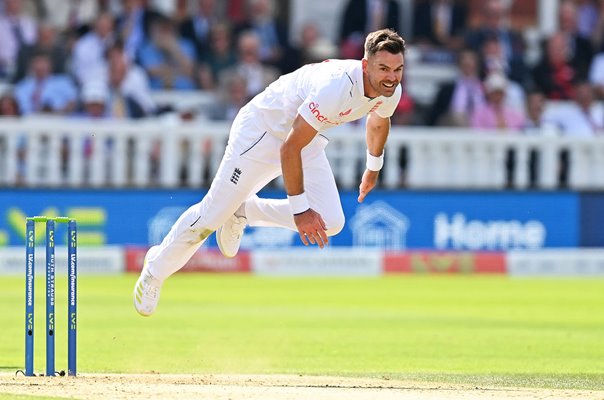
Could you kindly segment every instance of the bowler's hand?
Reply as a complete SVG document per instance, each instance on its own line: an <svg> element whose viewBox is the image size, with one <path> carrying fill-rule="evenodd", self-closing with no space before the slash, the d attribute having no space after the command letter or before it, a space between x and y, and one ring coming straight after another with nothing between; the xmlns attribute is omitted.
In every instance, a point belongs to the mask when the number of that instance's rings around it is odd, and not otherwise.
<svg viewBox="0 0 604 400"><path fill-rule="evenodd" d="M311 209L308 210L293 217L302 242L307 246L310 244L316 244L321 248L328 244L328 238L326 232L326 226L320 214Z"/></svg>
<svg viewBox="0 0 604 400"><path fill-rule="evenodd" d="M379 171L373 171L366 169L363 175L361 182L359 186L359 190L358 203L362 203L367 194L376 186L378 177L379 175Z"/></svg>

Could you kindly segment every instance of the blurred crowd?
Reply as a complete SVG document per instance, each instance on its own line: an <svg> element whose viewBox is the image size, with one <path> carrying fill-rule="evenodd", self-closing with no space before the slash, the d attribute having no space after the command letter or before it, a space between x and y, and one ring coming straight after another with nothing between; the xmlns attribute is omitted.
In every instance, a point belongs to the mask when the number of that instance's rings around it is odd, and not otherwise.
<svg viewBox="0 0 604 400"><path fill-rule="evenodd" d="M0 78L11 83L13 90L3 95L0 110L1 115L27 115L33 113L48 113L79 117L106 118L141 118L169 111L170 105L156 105L152 95L155 90L187 91L200 89L215 92L218 100L212 110L202 110L216 119L233 117L236 108L277 78L279 73L295 68L301 61L288 55L289 47L284 27L275 17L274 2L267 0L217 2L213 0L185 1L161 1L127 0L123 1L77 0L63 1L61 5L49 0L5 0L1 3L0 30Z"/></svg>
<svg viewBox="0 0 604 400"><path fill-rule="evenodd" d="M510 13L513 0L484 0L478 24L470 29L466 27L467 10L461 3L447 0L423 1L416 9L414 39L426 56L455 59L458 67L457 77L452 82L445 82L440 86L434 101L425 114L424 124L434 125L508 129L527 133L545 132L584 136L604 134L604 109L600 101L604 93L604 0L559 0L557 4L557 31L537 37L536 48L530 51L526 31L515 28Z"/></svg>
<svg viewBox="0 0 604 400"><path fill-rule="evenodd" d="M397 0L346 0L336 24L338 33L336 40L327 38L314 20L305 22L295 37L290 36L287 1L261 0L63 0L60 6L53 0L0 0L0 79L11 87L0 96L0 115L11 116L45 113L91 118L141 118L173 111L170 104L157 104L152 93L163 90L182 91L202 90L215 97L207 107L182 113L182 117L231 121L239 108L281 74L290 72L304 64L331 58L360 58L366 32L389 26L401 31L403 11ZM511 13L514 0L414 0L412 10L412 31L407 43L420 54L420 62L450 64L456 75L451 81L442 82L430 104L420 104L405 90L393 120L393 124L506 129L530 133L550 130L575 135L596 135L604 133L604 108L600 101L604 96L604 0L558 0L558 19L555 32L538 37L536 50L527 43L526 27L518 28ZM562 102L565 107L545 107L552 102Z"/></svg>

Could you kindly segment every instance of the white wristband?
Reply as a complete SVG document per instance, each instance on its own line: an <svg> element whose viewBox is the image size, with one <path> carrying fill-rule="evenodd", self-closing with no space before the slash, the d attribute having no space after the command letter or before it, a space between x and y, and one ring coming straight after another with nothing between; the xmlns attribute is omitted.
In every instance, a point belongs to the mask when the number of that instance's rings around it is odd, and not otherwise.
<svg viewBox="0 0 604 400"><path fill-rule="evenodd" d="M293 216L304 212L310 209L309 203L306 195L303 191L301 194L291 196L287 195L289 202L290 206Z"/></svg>
<svg viewBox="0 0 604 400"><path fill-rule="evenodd" d="M369 150L367 150L367 156L366 167L368 170L375 171L379 171L382 169L384 162L384 152L382 152L381 156L377 157L370 154Z"/></svg>

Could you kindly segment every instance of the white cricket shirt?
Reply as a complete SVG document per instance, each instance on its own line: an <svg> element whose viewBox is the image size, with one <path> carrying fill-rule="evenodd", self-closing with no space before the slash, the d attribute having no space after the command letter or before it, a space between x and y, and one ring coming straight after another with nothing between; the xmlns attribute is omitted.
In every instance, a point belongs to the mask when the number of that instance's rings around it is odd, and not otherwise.
<svg viewBox="0 0 604 400"><path fill-rule="evenodd" d="M284 140L291 129L294 119L298 113L315 129L320 132L344 123L360 119L372 111L384 119L393 115L401 96L401 88L399 84L391 97L380 96L372 99L364 96L362 64L360 60L328 60L320 63L306 65L291 73L282 76L254 98L249 104L252 112L259 117L256 123L270 133Z"/></svg>

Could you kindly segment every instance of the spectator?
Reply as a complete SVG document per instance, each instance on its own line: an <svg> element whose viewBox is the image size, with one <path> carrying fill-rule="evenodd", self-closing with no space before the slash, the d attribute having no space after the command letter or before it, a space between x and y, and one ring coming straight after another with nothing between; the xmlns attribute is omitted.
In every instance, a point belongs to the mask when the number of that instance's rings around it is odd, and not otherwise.
<svg viewBox="0 0 604 400"><path fill-rule="evenodd" d="M545 115L544 114L546 100L544 94L540 91L535 89L528 92L526 98L526 117L523 129L527 132L534 132L539 131L547 124Z"/></svg>
<svg viewBox="0 0 604 400"><path fill-rule="evenodd" d="M508 75L509 66L499 40L496 36L491 35L484 38L482 45L478 52L481 56L481 75L483 78L492 73L502 73Z"/></svg>
<svg viewBox="0 0 604 400"><path fill-rule="evenodd" d="M146 7L143 0L125 0L123 3L123 12L118 15L116 19L116 30L121 41L124 45L125 50L130 60L138 60L139 51L149 36L151 21L158 16L158 13Z"/></svg>
<svg viewBox="0 0 604 400"><path fill-rule="evenodd" d="M143 46L140 53L140 63L150 77L150 81L152 89L166 89L191 90L196 88L193 78L193 71L195 60L195 47L189 40L179 38L172 22L167 17L157 17L152 24L150 39Z"/></svg>
<svg viewBox="0 0 604 400"><path fill-rule="evenodd" d="M540 61L537 66L533 69L533 79L536 85L546 96L549 100L565 100L574 98L573 82L576 77L575 71L569 61L569 54L568 43L565 39L564 34L559 32L549 37L545 43L545 48Z"/></svg>
<svg viewBox="0 0 604 400"><path fill-rule="evenodd" d="M110 116L107 112L108 90L106 83L101 79L95 79L97 80L88 81L83 84L81 92L82 113L78 116L93 119L102 119Z"/></svg>
<svg viewBox="0 0 604 400"><path fill-rule="evenodd" d="M453 0L444 0L424 1L417 3L414 10L413 27L413 34L414 42L422 46L433 47L450 50L460 50L463 44L463 33L466 27L467 9Z"/></svg>
<svg viewBox="0 0 604 400"><path fill-rule="evenodd" d="M515 108L507 105L505 100L508 82L504 74L498 73L493 73L486 78L484 85L487 103L475 109L471 118L471 127L479 129L518 130L524 126L524 115ZM511 149L506 152L505 158L506 176L505 178L507 187L512 187L514 182L514 172L516 164L516 153Z"/></svg>
<svg viewBox="0 0 604 400"><path fill-rule="evenodd" d="M527 93L525 110L526 116L525 122L522 130L526 134L549 135L553 133L557 133L557 129L553 123L547 119L544 111L546 102L544 94L538 90L532 89ZM530 148L528 157L529 177L529 187L536 188L539 180L539 170L540 154L536 149ZM515 153L513 153L513 161L515 165Z"/></svg>
<svg viewBox="0 0 604 400"><path fill-rule="evenodd" d="M594 91L592 86L586 81L580 81L575 84L575 91L576 95L575 100L568 108L559 111L549 117L561 130L564 135L571 136L575 136L590 137L604 134L604 105L598 102L594 101Z"/></svg>
<svg viewBox="0 0 604 400"><path fill-rule="evenodd" d="M585 38L580 35L577 25L577 11L575 3L569 0L565 0L560 4L559 15L559 22L560 30L566 41L569 52L569 62L573 67L578 78L583 80L587 78L589 67L593 59L594 51L590 40Z"/></svg>
<svg viewBox="0 0 604 400"><path fill-rule="evenodd" d="M171 16L172 19L179 28L183 22L190 16L190 9L188 0L175 0L174 10Z"/></svg>
<svg viewBox="0 0 604 400"><path fill-rule="evenodd" d="M342 16L339 36L341 55L342 58L347 58L354 59L363 57L363 47L364 39L367 33L382 28L391 28L397 31L400 31L400 10L398 1L394 0L348 0Z"/></svg>
<svg viewBox="0 0 604 400"><path fill-rule="evenodd" d="M469 119L475 107L484 103L484 94L481 80L479 74L479 63L477 53L470 49L464 49L458 55L458 76L452 81L448 81L440 84L435 97L427 111L425 124L429 126L441 125L442 126L469 126Z"/></svg>
<svg viewBox="0 0 604 400"><path fill-rule="evenodd" d="M592 86L586 81L579 81L574 85L575 99L570 105L547 114L547 118L548 122L556 126L564 136L581 137L588 137L600 136L604 134L604 106L599 102L594 102L594 91ZM565 187L568 185L569 173L572 166L572 160L568 149L564 149L560 151L559 158L560 165L557 173L558 177L559 187Z"/></svg>
<svg viewBox="0 0 604 400"><path fill-rule="evenodd" d="M463 51L459 55L459 68L460 74L456 80L453 89L449 107L450 118L449 122L451 125L464 127L469 126L469 119L473 114L474 110L485 106L485 98L482 83L479 76L478 57L474 51L468 49Z"/></svg>
<svg viewBox="0 0 604 400"><path fill-rule="evenodd" d="M40 23L38 31L38 40L35 44L23 46L19 52L17 60L17 67L13 78L13 82L17 82L24 78L27 73L28 66L30 65L33 55L42 51L47 53L51 56L52 69L55 74L64 74L66 71L66 64L68 56L67 50L57 38L56 29L51 25L47 23Z"/></svg>
<svg viewBox="0 0 604 400"><path fill-rule="evenodd" d="M482 57L481 76L484 78L493 74L502 74L507 77L505 103L519 110L523 110L525 106L524 90L523 88L528 80L524 63L520 63L513 61L511 64L506 61L500 41L493 37L487 37L483 44Z"/></svg>
<svg viewBox="0 0 604 400"><path fill-rule="evenodd" d="M597 98L604 99L604 51L595 56L590 67L589 76L589 82L593 85Z"/></svg>
<svg viewBox="0 0 604 400"><path fill-rule="evenodd" d="M485 77L493 73L502 73L511 80L520 84L525 85L528 78L527 68L522 59L515 58L508 60L505 55L501 41L495 36L491 35L484 38L480 53L482 57L481 64L481 76Z"/></svg>
<svg viewBox="0 0 604 400"><path fill-rule="evenodd" d="M94 30L86 34L77 41L74 46L72 58L72 73L80 84L95 77L105 66L106 62L104 58L106 52L114 42L113 29L113 18L111 14L105 12L98 16L95 23Z"/></svg>
<svg viewBox="0 0 604 400"><path fill-rule="evenodd" d="M484 11L482 24L477 28L469 32L466 37L466 45L478 52L483 51L486 40L496 40L499 44L502 59L504 63L503 68L509 78L523 84L526 77L523 72L527 69L524 65L524 58L525 46L524 41L521 35L509 27L509 5L500 0L486 0L484 3ZM520 73L514 73L514 71L520 71Z"/></svg>
<svg viewBox="0 0 604 400"><path fill-rule="evenodd" d="M245 32L239 37L238 44L238 57L237 64L231 68L224 70L220 77L221 81L230 74L239 74L245 78L247 83L247 94L249 98L254 96L263 90L278 77L278 72L273 68L262 64L259 57L260 47L260 42L258 36L253 32Z"/></svg>
<svg viewBox="0 0 604 400"><path fill-rule="evenodd" d="M36 22L28 16L22 13L22 4L21 0L5 0L4 9L4 14L0 16L0 78L4 78L9 77L13 74L16 67L17 57L20 49L24 46L29 45L33 45L37 39L37 31Z"/></svg>
<svg viewBox="0 0 604 400"><path fill-rule="evenodd" d="M232 121L237 114L240 108L247 103L250 99L247 94L247 84L246 79L242 76L237 74L233 74L225 77L218 89L218 102L213 105L210 109L208 116L211 120L226 121Z"/></svg>
<svg viewBox="0 0 604 400"><path fill-rule="evenodd" d="M597 20L591 37L592 45L596 52L600 52L604 51L604 1L599 0L597 6Z"/></svg>
<svg viewBox="0 0 604 400"><path fill-rule="evenodd" d="M143 0L145 3L145 5L157 12L160 15L162 15L170 19L176 26L177 21L174 17L176 12L177 12L177 8L179 0Z"/></svg>
<svg viewBox="0 0 604 400"><path fill-rule="evenodd" d="M194 44L196 53L195 60L202 60L209 50L210 37L212 28L218 21L216 6L216 0L197 0L197 12L192 16L184 20L179 26L180 36Z"/></svg>
<svg viewBox="0 0 604 400"><path fill-rule="evenodd" d="M287 57L289 50L289 41L286 28L278 21L275 15L275 4L274 0L248 0L247 17L244 21L236 26L235 30L236 36L240 36L241 32L251 31L255 33L259 40L259 57L261 62L277 67L283 72L290 72L293 68L287 65L288 61Z"/></svg>
<svg viewBox="0 0 604 400"><path fill-rule="evenodd" d="M474 128L491 129L521 129L524 124L524 115L513 107L506 105L505 101L506 90L508 82L504 75L495 72L487 77L484 84L487 101L485 105L476 108L473 113L471 119L471 125Z"/></svg>
<svg viewBox="0 0 604 400"><path fill-rule="evenodd" d="M4 93L0 98L0 116L9 117L17 117L21 115L19 105L16 99L13 94L8 93Z"/></svg>
<svg viewBox="0 0 604 400"><path fill-rule="evenodd" d="M596 29L599 17L599 8L598 4L599 0L575 0L576 6L576 21L575 23L579 36L591 41Z"/></svg>
<svg viewBox="0 0 604 400"><path fill-rule="evenodd" d="M109 104L108 109L108 114L115 118L131 118L136 119L151 115L155 112L156 106L152 97L148 78L144 70L140 67L130 62L125 50L118 46L114 46L109 52L108 57L109 72L108 77L108 100Z"/></svg>
<svg viewBox="0 0 604 400"><path fill-rule="evenodd" d="M90 136L85 136L83 146L83 153L84 157L83 161L82 170L83 180L85 184L89 184L95 167L92 157L94 153L99 154L102 159L103 180L106 185L110 185L113 181L113 165L115 165L115 141L113 137L109 137L95 140ZM109 120L115 118L108 107L109 93L109 89L102 77L85 82L82 87L81 99L83 110L77 117L95 120Z"/></svg>
<svg viewBox="0 0 604 400"><path fill-rule="evenodd" d="M201 88L211 90L216 87L220 74L225 70L235 65L237 61L236 53L233 49L231 35L231 31L228 25L223 23L219 23L212 26L209 38L210 42L208 51L203 56L199 68L198 77L199 83Z"/></svg>
<svg viewBox="0 0 604 400"><path fill-rule="evenodd" d="M99 13L99 5L97 0L72 0L62 1L60 7L55 0L43 0L45 13L44 20L52 26L58 33L69 32L75 32L80 36L88 31Z"/></svg>
<svg viewBox="0 0 604 400"><path fill-rule="evenodd" d="M49 112L66 114L70 112L74 109L77 97L77 91L71 79L63 75L53 75L51 63L49 55L43 51L33 56L29 75L15 85L15 95L19 104L19 107L24 115L39 112Z"/></svg>
<svg viewBox="0 0 604 400"><path fill-rule="evenodd" d="M302 25L300 36L300 42L297 48L298 56L298 62L300 66L311 63L321 62L327 59L338 57L338 48L328 39L322 35L315 22L310 21Z"/></svg>
<svg viewBox="0 0 604 400"><path fill-rule="evenodd" d="M233 23L237 24L242 22L246 19L245 10L245 4L246 0L227 0L222 2L225 9L226 18Z"/></svg>

